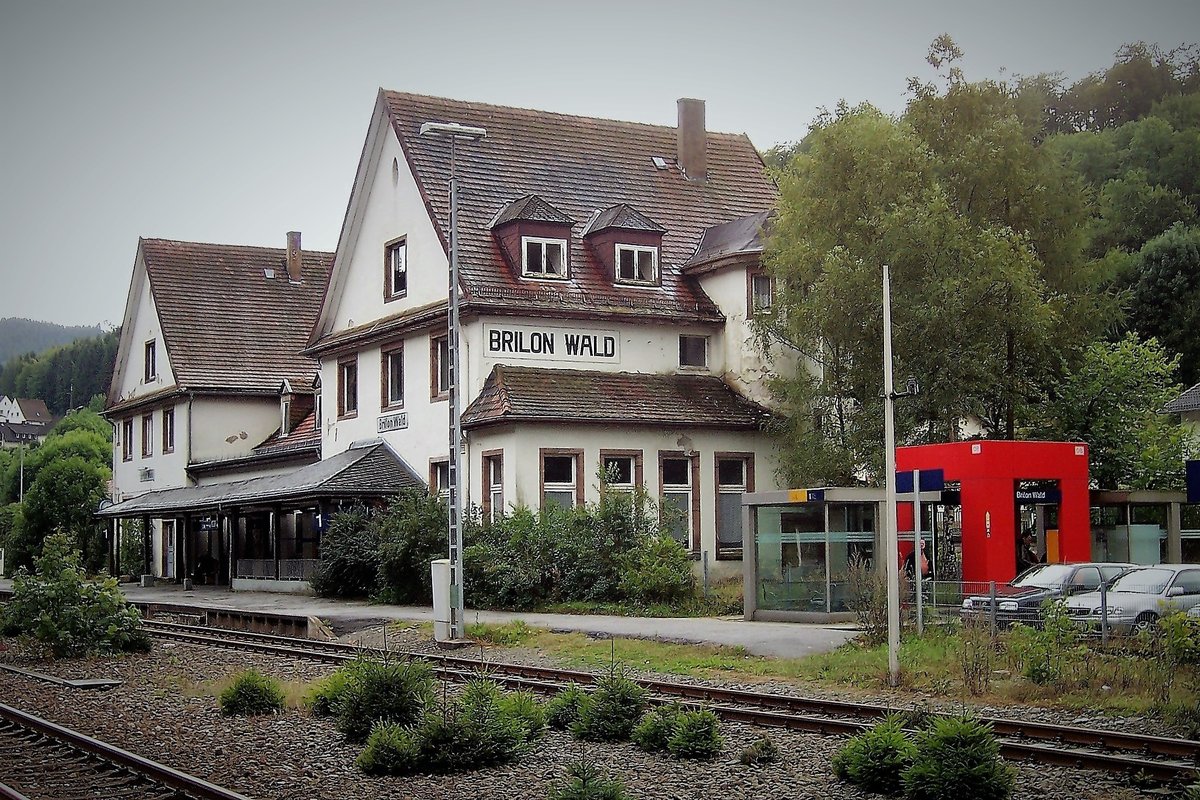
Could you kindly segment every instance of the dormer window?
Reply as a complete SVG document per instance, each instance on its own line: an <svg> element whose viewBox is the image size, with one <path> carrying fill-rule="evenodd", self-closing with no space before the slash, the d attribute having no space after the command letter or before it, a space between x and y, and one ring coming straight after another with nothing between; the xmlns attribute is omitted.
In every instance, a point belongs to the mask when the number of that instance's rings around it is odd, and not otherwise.
<svg viewBox="0 0 1200 800"><path fill-rule="evenodd" d="M770 313L773 303L773 282L770 275L759 273L750 275L751 314Z"/></svg>
<svg viewBox="0 0 1200 800"><path fill-rule="evenodd" d="M653 247L617 244L616 249L616 281L623 283L658 284L658 249Z"/></svg>
<svg viewBox="0 0 1200 800"><path fill-rule="evenodd" d="M405 296L407 291L407 251L406 238L403 237L388 243L385 247L385 302Z"/></svg>
<svg viewBox="0 0 1200 800"><path fill-rule="evenodd" d="M523 277L546 279L566 279L566 240L530 237L522 237L522 252L523 256L522 271Z"/></svg>

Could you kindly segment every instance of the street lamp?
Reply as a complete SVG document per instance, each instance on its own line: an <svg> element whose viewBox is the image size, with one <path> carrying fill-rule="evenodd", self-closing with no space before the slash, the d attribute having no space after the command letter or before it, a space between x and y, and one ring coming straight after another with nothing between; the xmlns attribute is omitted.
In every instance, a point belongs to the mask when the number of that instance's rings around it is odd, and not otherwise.
<svg viewBox="0 0 1200 800"><path fill-rule="evenodd" d="M461 459L461 432L459 334L459 298L458 233L457 217L458 213L455 144L459 140L475 142L486 137L486 129L451 123L428 122L421 125L420 135L449 139L450 146L450 166L449 189L450 211L450 257L448 335L450 425L449 430L449 482L448 543L450 567L450 640L465 639L463 589Z"/></svg>

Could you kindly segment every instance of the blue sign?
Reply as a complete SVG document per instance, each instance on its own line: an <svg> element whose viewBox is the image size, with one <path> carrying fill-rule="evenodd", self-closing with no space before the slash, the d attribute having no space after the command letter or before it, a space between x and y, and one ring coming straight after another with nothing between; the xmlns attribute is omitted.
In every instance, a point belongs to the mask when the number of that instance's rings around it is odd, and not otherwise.
<svg viewBox="0 0 1200 800"><path fill-rule="evenodd" d="M1056 488L1048 489L1028 489L1016 488L1014 491L1014 498L1018 505L1042 505L1040 504L1052 505L1061 503L1061 490Z"/></svg>
<svg viewBox="0 0 1200 800"><path fill-rule="evenodd" d="M1190 460L1186 462L1186 471L1187 503L1200 503L1200 460Z"/></svg>
<svg viewBox="0 0 1200 800"><path fill-rule="evenodd" d="M945 485L944 470L940 469L919 470L919 484L921 492L943 491ZM897 471L896 476L896 489L898 494L911 494L913 490L913 476L912 471Z"/></svg>

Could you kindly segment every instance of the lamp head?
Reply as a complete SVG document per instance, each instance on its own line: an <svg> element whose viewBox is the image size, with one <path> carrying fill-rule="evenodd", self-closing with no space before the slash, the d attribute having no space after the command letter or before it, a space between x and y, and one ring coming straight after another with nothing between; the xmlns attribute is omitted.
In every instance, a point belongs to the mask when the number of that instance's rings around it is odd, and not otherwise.
<svg viewBox="0 0 1200 800"><path fill-rule="evenodd" d="M477 127L464 126L457 123L446 123L429 122L421 124L420 135L442 137L475 141L486 137L486 129Z"/></svg>

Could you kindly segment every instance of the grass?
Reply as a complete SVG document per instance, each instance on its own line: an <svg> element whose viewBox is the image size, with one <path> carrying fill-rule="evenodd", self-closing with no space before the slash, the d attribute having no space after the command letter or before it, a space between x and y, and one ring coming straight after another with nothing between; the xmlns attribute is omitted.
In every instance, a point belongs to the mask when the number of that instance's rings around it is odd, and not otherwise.
<svg viewBox="0 0 1200 800"><path fill-rule="evenodd" d="M742 578L731 578L711 583L708 596L703 595L702 590L698 588L694 596L678 604L654 604L642 605L620 602L593 602L575 601L549 604L535 609L540 612L593 615L634 616L663 618L676 617L703 617L741 615L743 611Z"/></svg>
<svg viewBox="0 0 1200 800"><path fill-rule="evenodd" d="M176 693L186 698L208 697L217 698L234 683L237 677L235 672L215 680L196 681L180 676L167 674L159 682L160 690L165 694ZM299 710L304 708L304 699L312 684L304 681L279 681L284 695L284 708L290 710Z"/></svg>

